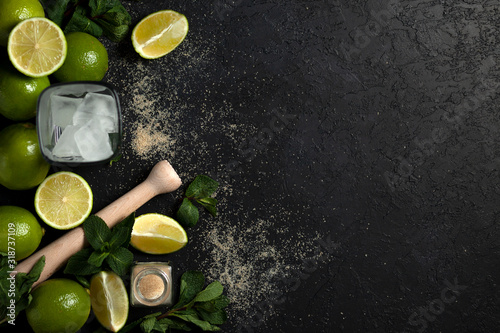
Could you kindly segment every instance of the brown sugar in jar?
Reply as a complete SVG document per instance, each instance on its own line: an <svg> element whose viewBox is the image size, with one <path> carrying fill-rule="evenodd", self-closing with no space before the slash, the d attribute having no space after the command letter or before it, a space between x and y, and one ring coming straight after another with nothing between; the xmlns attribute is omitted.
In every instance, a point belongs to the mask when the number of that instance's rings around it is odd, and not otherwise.
<svg viewBox="0 0 500 333"><path fill-rule="evenodd" d="M172 305L172 274L170 265L163 263L154 262L152 263L137 263L132 269L131 277L130 300L132 306L149 306Z"/></svg>

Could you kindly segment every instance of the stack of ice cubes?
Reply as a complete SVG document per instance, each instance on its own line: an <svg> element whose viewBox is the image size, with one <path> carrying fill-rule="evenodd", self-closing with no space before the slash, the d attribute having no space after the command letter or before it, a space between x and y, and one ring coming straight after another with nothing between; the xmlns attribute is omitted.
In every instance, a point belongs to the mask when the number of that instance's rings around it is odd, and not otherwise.
<svg viewBox="0 0 500 333"><path fill-rule="evenodd" d="M118 133L119 129L118 112L115 99L110 95L97 92L87 92L83 97L76 97L69 95L59 95L55 94L50 97L51 118L53 130L53 138L54 146L51 152L55 158L66 160L95 161L100 161L108 158L113 155L113 151L110 139L110 134Z"/></svg>

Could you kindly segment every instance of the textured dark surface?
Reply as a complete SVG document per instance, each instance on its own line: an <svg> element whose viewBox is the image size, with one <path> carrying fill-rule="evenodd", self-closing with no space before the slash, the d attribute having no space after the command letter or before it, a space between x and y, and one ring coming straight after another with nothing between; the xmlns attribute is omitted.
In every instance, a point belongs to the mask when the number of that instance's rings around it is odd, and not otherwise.
<svg viewBox="0 0 500 333"><path fill-rule="evenodd" d="M110 70L104 80L116 86L120 94L125 124L123 158L111 166L72 169L88 180L95 194L95 212L139 183L158 160L169 159L186 184L201 172L219 180L220 214L215 220L205 213L197 226L187 231L191 241L185 249L160 259L173 261L177 275L190 268L205 271L208 280L220 279L233 301L223 332L499 332L500 314L499 261L500 229L498 221L500 199L498 118L499 55L498 2L450 0L387 1L279 1L206 1L124 1L136 24L145 15L160 9L174 9L187 15L191 30L182 45L164 58L147 62L136 55L128 39L118 45L103 40L110 53ZM170 139L151 154L139 154L134 145L137 126L152 124ZM136 213L156 212L172 215L182 190L155 198ZM33 190L14 193L1 188L1 203L32 207ZM48 242L60 234L50 229L43 241ZM83 331L92 331L97 322L91 317ZM131 320L145 311L132 310ZM135 252L137 259L158 259L148 257Z"/></svg>

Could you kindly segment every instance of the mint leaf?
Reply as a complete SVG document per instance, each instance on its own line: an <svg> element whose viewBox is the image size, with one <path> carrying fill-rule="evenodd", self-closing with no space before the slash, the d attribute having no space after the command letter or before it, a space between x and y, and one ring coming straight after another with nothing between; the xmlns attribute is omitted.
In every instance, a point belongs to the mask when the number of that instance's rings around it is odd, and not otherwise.
<svg viewBox="0 0 500 333"><path fill-rule="evenodd" d="M119 1L115 0L108 0L104 1L100 0L89 0L90 14L91 17L95 17L103 14L117 5L117 2L119 5Z"/></svg>
<svg viewBox="0 0 500 333"><path fill-rule="evenodd" d="M190 303L191 304L193 304L197 302L205 302L213 300L223 294L223 288L222 284L218 281L213 281L215 282L210 283L204 290L200 291Z"/></svg>
<svg viewBox="0 0 500 333"><path fill-rule="evenodd" d="M202 329L204 331L220 331L220 329L218 326L210 324L209 322L199 319L194 318L189 321L191 322Z"/></svg>
<svg viewBox="0 0 500 333"><path fill-rule="evenodd" d="M224 295L221 295L212 301L215 305L215 306L218 310L226 308L230 303L230 301L228 297Z"/></svg>
<svg viewBox="0 0 500 333"><path fill-rule="evenodd" d="M20 312L28 307L31 301L31 296L30 294L32 286L39 278L42 272L45 265L45 256L42 256L35 264L32 268L29 273L18 273L16 276L16 293L15 297L16 301L16 316Z"/></svg>
<svg viewBox="0 0 500 333"><path fill-rule="evenodd" d="M90 283L88 279L84 278L84 277L79 275L75 275L75 279L85 288L90 288Z"/></svg>
<svg viewBox="0 0 500 333"><path fill-rule="evenodd" d="M55 23L60 26L63 24L64 16L66 10L71 0L40 0L41 3L48 18L49 18Z"/></svg>
<svg viewBox="0 0 500 333"><path fill-rule="evenodd" d="M179 311L172 314L172 316L174 316L184 320L187 322L191 323L201 328L202 330L207 331L219 331L220 329L219 327L214 325L210 324L210 322L200 319L197 313L192 311L186 310L188 311Z"/></svg>
<svg viewBox="0 0 500 333"><path fill-rule="evenodd" d="M65 34L72 32L84 32L89 34L97 38L101 37L103 33L103 29L96 23L87 17L88 13L88 9L82 6L77 6L74 12L69 21L65 26L63 30Z"/></svg>
<svg viewBox="0 0 500 333"><path fill-rule="evenodd" d="M222 310L223 309L212 312L209 312L205 310L201 309L198 309L198 311L200 318L214 325L220 325L226 322L227 320L227 315L226 311Z"/></svg>
<svg viewBox="0 0 500 333"><path fill-rule="evenodd" d="M141 325L141 323L149 318L152 318L157 319L155 318L162 314L161 313L161 312L157 312L157 313L150 314L138 319L123 327L119 332L122 333L126 333L134 330L135 331L136 331L135 328L140 325Z"/></svg>
<svg viewBox="0 0 500 333"><path fill-rule="evenodd" d="M111 236L111 232L109 228L105 222L99 216L95 215L91 215L84 221L83 226L82 224L85 234L85 236L91 246L96 250L100 250L104 246L106 242L108 242Z"/></svg>
<svg viewBox="0 0 500 333"><path fill-rule="evenodd" d="M229 305L229 299L223 294L212 300L204 302L200 302L195 305L196 309L203 310L207 312L215 312L219 310L223 309Z"/></svg>
<svg viewBox="0 0 500 333"><path fill-rule="evenodd" d="M133 254L128 249L123 247L120 247L114 251L106 258L106 262L112 270L116 273L121 276L125 275L128 271L133 262Z"/></svg>
<svg viewBox="0 0 500 333"><path fill-rule="evenodd" d="M111 253L113 251L120 247L124 246L124 247L128 246L128 242L126 241L130 239L131 232L125 228L118 228L117 230L115 226L112 231L111 240L110 238L109 245L109 249Z"/></svg>
<svg viewBox="0 0 500 333"><path fill-rule="evenodd" d="M88 261L94 250L90 248L86 248L81 250L72 256L68 261L64 270L64 274L82 275L82 276L95 274L100 271L100 267L91 265Z"/></svg>
<svg viewBox="0 0 500 333"><path fill-rule="evenodd" d="M181 276L180 287L179 300L177 304L172 308L178 308L182 307L190 302L198 293L202 291L205 283L205 279L202 272L197 271L187 271Z"/></svg>
<svg viewBox="0 0 500 333"><path fill-rule="evenodd" d="M155 317L150 317L152 318L148 318L141 322L140 326L142 331L145 333L151 333L157 321Z"/></svg>
<svg viewBox="0 0 500 333"><path fill-rule="evenodd" d="M29 292L34 282L38 280L42 272L45 265L45 256L42 256L35 264L32 268L29 273L19 273L16 275L16 279L19 283L18 290L19 293L24 294Z"/></svg>
<svg viewBox="0 0 500 333"><path fill-rule="evenodd" d="M212 195L215 192L219 185L219 183L207 176L203 175L198 175L188 187L186 191L186 197L190 198L194 198L196 199L208 197Z"/></svg>
<svg viewBox="0 0 500 333"><path fill-rule="evenodd" d="M197 207L193 205L193 204L188 198L184 198L181 205L176 214L176 219L179 223L185 227L192 227L196 225L198 221L199 217L199 212Z"/></svg>
<svg viewBox="0 0 500 333"><path fill-rule="evenodd" d="M157 321L157 322L163 330L163 328L168 329L187 331L192 331L191 327L185 322L181 320L177 320L176 318L163 318Z"/></svg>
<svg viewBox="0 0 500 333"><path fill-rule="evenodd" d="M125 8L117 1L118 5L109 10L105 13L95 18L95 22L100 25L104 33L111 41L118 42L125 38L128 32L131 22L131 18L129 14Z"/></svg>
<svg viewBox="0 0 500 333"><path fill-rule="evenodd" d="M12 271L10 259L3 253L1 253L2 257L0 271L0 306L0 321L7 318L8 312L7 307L11 305L11 300L14 300L15 304L15 309L14 318L8 317L8 319L14 319L19 313L27 308L31 301L31 290L33 283L39 279L45 265L45 256L43 256L39 259L28 273L18 273L13 280L9 272ZM12 288L12 280L14 284L14 288Z"/></svg>
<svg viewBox="0 0 500 333"><path fill-rule="evenodd" d="M113 243L120 244L119 246L128 247L131 238L131 234L135 220L135 213L133 212L123 220L115 226L113 227L112 232L110 244L112 249L114 247ZM128 236L126 237L121 233L124 233Z"/></svg>
<svg viewBox="0 0 500 333"><path fill-rule="evenodd" d="M199 217L199 213L198 209L193 202L195 202L205 208L213 216L217 216L217 199L210 197L216 190L220 186L218 182L205 175L197 175L186 190L183 200L176 214L176 218L179 223L185 227L192 227L197 224Z"/></svg>
<svg viewBox="0 0 500 333"><path fill-rule="evenodd" d="M100 267L105 259L107 258L110 253L108 252L104 252L100 250L93 252L88 259L88 263L91 265L95 266Z"/></svg>
<svg viewBox="0 0 500 333"><path fill-rule="evenodd" d="M217 209L216 207L217 201L215 198L209 197L205 197L207 198L198 199L197 202L202 205L205 209L207 209L212 216L217 216Z"/></svg>

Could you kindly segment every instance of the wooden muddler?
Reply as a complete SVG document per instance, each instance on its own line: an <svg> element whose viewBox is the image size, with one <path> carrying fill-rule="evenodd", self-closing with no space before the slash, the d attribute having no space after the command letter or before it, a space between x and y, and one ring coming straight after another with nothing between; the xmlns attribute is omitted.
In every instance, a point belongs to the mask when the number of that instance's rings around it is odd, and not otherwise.
<svg viewBox="0 0 500 333"><path fill-rule="evenodd" d="M157 163L152 169L146 180L141 183L118 199L95 214L103 219L110 228L120 222L156 195L175 191L181 184L181 180L173 168L168 161L164 160ZM83 228L80 226L70 231L24 260L18 264L15 270L17 272L29 272L35 263L43 256L45 256L45 265L40 277L34 284L33 287L44 281L63 266L73 254L81 250L88 245L84 233Z"/></svg>

